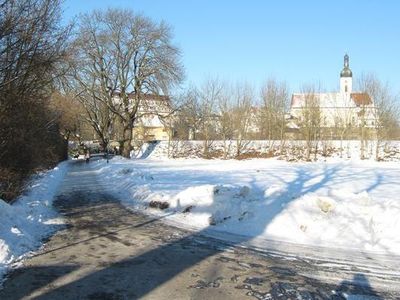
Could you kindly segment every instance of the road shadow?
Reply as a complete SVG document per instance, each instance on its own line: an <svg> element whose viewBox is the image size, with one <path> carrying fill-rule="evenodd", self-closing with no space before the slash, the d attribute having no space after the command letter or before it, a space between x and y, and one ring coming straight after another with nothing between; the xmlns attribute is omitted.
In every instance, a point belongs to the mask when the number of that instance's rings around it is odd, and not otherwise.
<svg viewBox="0 0 400 300"><path fill-rule="evenodd" d="M336 290L337 294L341 295L345 299L352 298L357 299L380 300L385 299L379 295L372 287L368 279L363 273L358 273L354 275L353 279L348 281L344 281L340 283Z"/></svg>
<svg viewBox="0 0 400 300"><path fill-rule="evenodd" d="M0 289L0 299L22 299L25 297L32 295L33 292L39 288L44 287L49 285L57 279L67 275L79 268L79 266L61 265L63 266L53 265L48 266L22 267L11 271L10 277L14 277L18 278L18 281L14 280L9 280L5 281L4 289ZM7 291L13 291L10 293Z"/></svg>

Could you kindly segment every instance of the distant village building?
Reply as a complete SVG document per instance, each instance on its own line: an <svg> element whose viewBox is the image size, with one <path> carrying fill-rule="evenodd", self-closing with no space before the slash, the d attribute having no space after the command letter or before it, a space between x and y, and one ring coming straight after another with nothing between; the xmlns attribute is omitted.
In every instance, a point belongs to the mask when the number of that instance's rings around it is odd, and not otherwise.
<svg viewBox="0 0 400 300"><path fill-rule="evenodd" d="M290 117L290 123L291 127L299 126L304 118L305 111L311 107L317 107L319 110L321 126L326 128L339 127L360 127L363 123L365 127L374 127L376 124L374 103L370 96L366 93L353 91L353 81L352 72L349 66L349 57L346 53L344 57L344 67L340 74L340 89L338 92L326 93L317 93L311 91L303 93L294 93L291 98Z"/></svg>
<svg viewBox="0 0 400 300"><path fill-rule="evenodd" d="M167 140L172 132L172 126L171 121L172 110L169 96L149 94L142 94L137 113L138 118L135 122L133 132L134 140L139 141L158 141ZM119 101L119 96L117 93L114 97L115 101ZM129 97L133 99L133 94ZM133 110L133 103L132 108Z"/></svg>
<svg viewBox="0 0 400 300"><path fill-rule="evenodd" d="M153 141L158 140L156 141L168 140L173 130L171 121L172 110L169 96L157 95L143 95L138 111L140 117L137 121L133 132L136 140Z"/></svg>

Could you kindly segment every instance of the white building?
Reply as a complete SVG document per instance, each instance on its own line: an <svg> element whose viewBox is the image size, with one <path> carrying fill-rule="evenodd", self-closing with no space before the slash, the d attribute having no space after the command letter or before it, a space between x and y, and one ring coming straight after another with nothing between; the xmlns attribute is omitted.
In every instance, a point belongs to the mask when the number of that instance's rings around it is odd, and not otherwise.
<svg viewBox="0 0 400 300"><path fill-rule="evenodd" d="M373 101L368 94L361 92L353 92L353 81L352 72L349 67L349 57L346 53L344 57L344 67L340 74L340 91L329 93L316 93L312 90L307 93L293 93L291 100L290 116L294 121L290 123L300 124L304 117L305 109L312 107L318 107L320 114L320 118L322 127L359 127L363 121L366 127L374 127L376 122L375 119L375 110Z"/></svg>

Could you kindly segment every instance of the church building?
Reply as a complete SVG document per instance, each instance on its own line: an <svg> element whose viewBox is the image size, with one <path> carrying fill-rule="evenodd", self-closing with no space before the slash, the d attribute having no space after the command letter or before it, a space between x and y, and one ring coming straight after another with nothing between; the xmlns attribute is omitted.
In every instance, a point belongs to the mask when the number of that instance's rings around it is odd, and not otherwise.
<svg viewBox="0 0 400 300"><path fill-rule="evenodd" d="M306 110L311 108L318 109L321 127L329 128L334 127L360 127L363 123L365 127L375 127L375 109L373 99L366 93L353 91L353 75L349 65L349 57L346 53L344 57L344 65L340 75L340 89L338 92L324 93L319 93L315 91L307 91L304 93L294 93L291 99L290 116L294 123L300 126L305 117Z"/></svg>

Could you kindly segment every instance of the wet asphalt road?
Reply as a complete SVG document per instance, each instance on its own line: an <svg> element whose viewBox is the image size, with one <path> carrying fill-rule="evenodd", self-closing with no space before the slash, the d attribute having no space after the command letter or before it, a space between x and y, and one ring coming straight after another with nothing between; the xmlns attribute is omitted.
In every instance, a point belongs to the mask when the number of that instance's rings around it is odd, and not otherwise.
<svg viewBox="0 0 400 300"><path fill-rule="evenodd" d="M228 244L205 236L166 225L162 219L156 219L128 210L116 199L107 193L107 188L99 183L93 165L76 162L71 162L71 167L64 181L54 205L66 218L67 226L50 238L43 249L31 258L25 260L21 267L11 272L0 293L0 299L203 299L345 299L350 295L364 299L399 299L400 295L396 292L372 287L363 273L354 272L354 280L338 280L334 283L319 279L315 275L316 267L310 261L299 259L289 259ZM340 279L340 270L335 276Z"/></svg>

